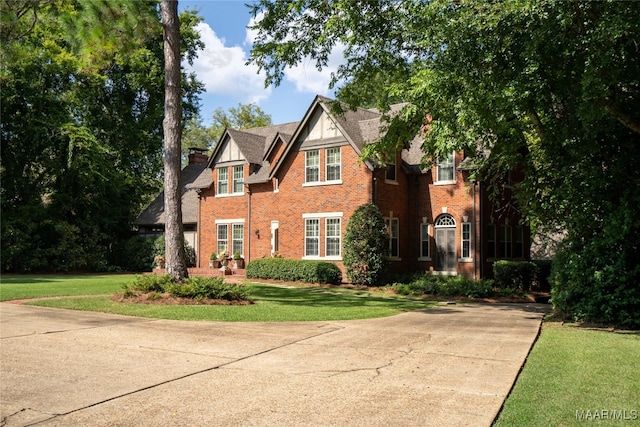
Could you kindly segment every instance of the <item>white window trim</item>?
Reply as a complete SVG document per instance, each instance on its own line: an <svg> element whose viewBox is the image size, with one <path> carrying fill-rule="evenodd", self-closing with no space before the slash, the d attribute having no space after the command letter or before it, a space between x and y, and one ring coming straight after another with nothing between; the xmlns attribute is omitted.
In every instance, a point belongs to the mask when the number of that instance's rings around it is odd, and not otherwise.
<svg viewBox="0 0 640 427"><path fill-rule="evenodd" d="M325 232L324 239L324 247L325 259L330 260L342 260L342 218L335 216L333 217L324 217L324 228ZM338 255L327 255L328 239L329 239L328 232L328 219L339 219L339 224L338 234L337 238L339 242L338 247L338 251L339 251ZM330 237L335 238L335 235Z"/></svg>
<svg viewBox="0 0 640 427"><path fill-rule="evenodd" d="M244 165L239 165L235 166L232 166L232 178L231 183L232 187L230 188L232 191L230 195L244 195ZM238 167L242 168L242 179L240 180L236 180L235 175L235 171ZM235 187L238 182L242 183L242 190L238 192L235 191Z"/></svg>
<svg viewBox="0 0 640 427"><path fill-rule="evenodd" d="M391 164L387 164L385 167L385 183L394 185L398 185L398 180L397 182L398 176L398 172L397 161L393 161L395 162ZM388 179L387 176L387 168L393 164L395 172L394 175L395 175L395 179Z"/></svg>
<svg viewBox="0 0 640 427"><path fill-rule="evenodd" d="M342 229L342 219L345 213L341 212L321 212L319 213L306 213L302 214L302 218L305 220L304 225L305 228L304 233L304 240L303 255L302 259L315 260L342 261L342 244L343 240ZM321 230L324 222L324 252L322 250L323 247L320 240L320 234L318 237L318 241L319 255L306 255L306 219L318 219L319 223L319 231ZM341 220L340 228L340 256L326 256L326 219L331 219L333 218L337 218ZM325 253L323 257L320 253Z"/></svg>
<svg viewBox="0 0 640 427"><path fill-rule="evenodd" d="M338 180L336 181L324 181L310 182L306 182L301 185L304 187L312 187L321 186L334 185L343 184L343 180Z"/></svg>
<svg viewBox="0 0 640 427"><path fill-rule="evenodd" d="M216 197L228 196L229 194L229 180L228 167L220 167L222 168L217 168L217 174ZM222 182L226 182L226 192L222 193L220 189L220 186ZM224 180L220 179L220 173L222 170L226 171L226 179Z"/></svg>
<svg viewBox="0 0 640 427"><path fill-rule="evenodd" d="M303 185L308 184L316 184L322 182L320 174L321 168L321 158L319 149L305 151L305 158L304 181ZM311 167L309 164L309 154L317 151L317 158L318 160L317 165L313 165L314 170L316 167L318 171L318 181L307 181L308 174L307 172Z"/></svg>
<svg viewBox="0 0 640 427"><path fill-rule="evenodd" d="M325 149L325 179L327 184L334 183L342 183L342 158L341 147L339 146L337 147L330 147ZM334 166L337 165L339 169L339 178L331 180L327 179L329 172L329 166ZM335 163L328 163L329 153L330 150L337 150L339 162Z"/></svg>
<svg viewBox="0 0 640 427"><path fill-rule="evenodd" d="M401 261L402 259L400 255L399 256L400 251L400 247L399 218L390 216L390 217L385 218L384 217L385 221L389 221L389 252L391 252L392 246L391 239L392 241L391 232L391 221L396 221L398 226L398 237L396 238L398 243L398 255L387 255L387 259L391 261Z"/></svg>
<svg viewBox="0 0 640 427"><path fill-rule="evenodd" d="M471 223L469 222L462 222L461 225L460 248L460 252L461 256L458 260L458 262L473 262L472 249L473 248L472 244L473 238L472 240ZM465 239L464 238L464 230L465 226L469 226L469 240L468 238L469 245L469 257L463 257Z"/></svg>
<svg viewBox="0 0 640 427"><path fill-rule="evenodd" d="M439 175L440 161L437 162L436 167L436 178L434 184L435 185L448 185L455 184L456 182L455 155L455 151L451 153L452 157L452 161L453 179L451 180L439 180Z"/></svg>
<svg viewBox="0 0 640 427"><path fill-rule="evenodd" d="M427 256L420 254L418 261L431 261L432 259L430 255L431 255L431 224L429 224L425 222L419 224L420 228L420 251L422 251L422 243L425 239L422 233L424 224L425 225L427 225L427 234L428 248L428 252Z"/></svg>

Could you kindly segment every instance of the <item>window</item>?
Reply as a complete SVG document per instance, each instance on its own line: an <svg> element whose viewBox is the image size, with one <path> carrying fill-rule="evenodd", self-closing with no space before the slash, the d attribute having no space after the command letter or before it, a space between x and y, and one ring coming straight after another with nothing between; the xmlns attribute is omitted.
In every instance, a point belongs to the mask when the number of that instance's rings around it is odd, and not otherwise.
<svg viewBox="0 0 640 427"><path fill-rule="evenodd" d="M461 252L461 258L471 258L471 223L462 223L462 232L461 245L462 243Z"/></svg>
<svg viewBox="0 0 640 427"><path fill-rule="evenodd" d="M386 168L385 176L385 180L388 181L395 182L397 179L396 167L395 158L394 158L392 163L387 163Z"/></svg>
<svg viewBox="0 0 640 427"><path fill-rule="evenodd" d="M326 150L326 181L337 181L341 179L341 152L339 147L335 148L331 148Z"/></svg>
<svg viewBox="0 0 640 427"><path fill-rule="evenodd" d="M238 252L243 255L243 246L244 228L243 224L233 224L232 227L233 232L232 239L232 254L236 254L234 253Z"/></svg>
<svg viewBox="0 0 640 427"><path fill-rule="evenodd" d="M385 219L385 223L388 231L389 237L389 257L399 257L399 220L396 218Z"/></svg>
<svg viewBox="0 0 640 427"><path fill-rule="evenodd" d="M341 250L341 228L340 226L341 222L340 218L327 218L325 225L325 257L339 257Z"/></svg>
<svg viewBox="0 0 640 427"><path fill-rule="evenodd" d="M437 166L437 174L436 181L442 183L451 183L455 182L454 175L454 154L452 151L447 157L443 159L439 159Z"/></svg>
<svg viewBox="0 0 640 427"><path fill-rule="evenodd" d="M319 176L320 166L320 161L319 150L315 150L311 151L307 151L305 154L305 183L315 182L319 182L320 178Z"/></svg>
<svg viewBox="0 0 640 427"><path fill-rule="evenodd" d="M305 219L305 256L319 256L319 219L315 218L311 219Z"/></svg>
<svg viewBox="0 0 640 427"><path fill-rule="evenodd" d="M430 243L429 228L429 224L423 222L420 226L420 239L421 243L420 248L420 258L430 258Z"/></svg>
<svg viewBox="0 0 640 427"><path fill-rule="evenodd" d="M224 252L228 250L228 224L217 224L217 251L219 254Z"/></svg>
<svg viewBox="0 0 640 427"><path fill-rule="evenodd" d="M279 221L272 221L271 224L271 249L272 255L278 252L279 252Z"/></svg>
<svg viewBox="0 0 640 427"><path fill-rule="evenodd" d="M523 250L523 228L521 227L515 227L514 234L515 234L514 239L513 254L514 258L523 258L524 255Z"/></svg>
<svg viewBox="0 0 640 427"><path fill-rule="evenodd" d="M512 258L512 231L511 227L507 225L500 226L500 240L499 244L500 244L499 250L500 250L499 256L503 258Z"/></svg>
<svg viewBox="0 0 640 427"><path fill-rule="evenodd" d="M496 256L496 252L495 229L495 225L493 224L487 224L487 257L490 258L495 258Z"/></svg>
<svg viewBox="0 0 640 427"><path fill-rule="evenodd" d="M436 221L434 227L434 231L436 254L436 270L442 274L455 274L456 270L456 223L453 217L448 214L442 214Z"/></svg>
<svg viewBox="0 0 640 427"><path fill-rule="evenodd" d="M218 168L217 172L218 174L218 194L227 194L228 192L228 168Z"/></svg>
<svg viewBox="0 0 640 427"><path fill-rule="evenodd" d="M233 193L237 194L239 193L243 193L244 168L244 166L240 165L242 166L234 166L233 169Z"/></svg>

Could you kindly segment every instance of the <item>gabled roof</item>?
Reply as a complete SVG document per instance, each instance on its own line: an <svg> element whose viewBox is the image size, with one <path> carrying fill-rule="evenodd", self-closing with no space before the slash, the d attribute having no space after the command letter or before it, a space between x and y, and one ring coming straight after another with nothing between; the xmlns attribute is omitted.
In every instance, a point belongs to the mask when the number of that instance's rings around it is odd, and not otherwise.
<svg viewBox="0 0 640 427"><path fill-rule="evenodd" d="M216 146L209 162L208 167L212 168L218 154L224 147L224 142L227 136L235 142L244 158L248 163L252 164L261 165L267 151L271 146L279 133L286 133L291 134L298 127L299 121L289 123L239 130L228 128L224 131Z"/></svg>
<svg viewBox="0 0 640 427"><path fill-rule="evenodd" d="M198 199L197 188L206 188L210 186L212 182L211 172L204 163L187 165L181 172L182 215L183 219L183 224L193 224L197 223L197 213ZM138 217L133 224L142 225L160 225L165 224L164 203L164 191L161 191L153 201Z"/></svg>

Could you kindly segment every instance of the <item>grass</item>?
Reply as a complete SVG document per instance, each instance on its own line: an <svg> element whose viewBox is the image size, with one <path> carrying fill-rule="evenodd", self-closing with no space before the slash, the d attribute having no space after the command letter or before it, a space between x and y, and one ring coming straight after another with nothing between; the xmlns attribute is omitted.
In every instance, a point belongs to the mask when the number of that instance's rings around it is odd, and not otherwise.
<svg viewBox="0 0 640 427"><path fill-rule="evenodd" d="M576 327L562 326L558 323L545 323L541 334L528 358L525 366L497 421L493 426L552 426L607 425L635 424L640 423L640 333L623 334L581 329Z"/></svg>
<svg viewBox="0 0 640 427"><path fill-rule="evenodd" d="M121 290L122 286L133 281L136 276L131 274L89 274L85 275L0 275L0 301L46 297L92 295L114 294Z"/></svg>
<svg viewBox="0 0 640 427"><path fill-rule="evenodd" d="M183 320L226 321L268 322L279 321L310 321L362 319L389 316L408 311L427 308L431 303L419 298L396 298L385 294L361 293L354 291L341 291L313 287L287 288L255 284L248 284L249 298L256 302L252 305L235 306L231 305L187 305L176 306L123 303L111 301L109 296L101 296L77 298L65 298L35 301L28 304L57 308L92 311L144 317ZM122 286L133 281L136 276L18 276L7 281L3 276L0 291L4 300L57 296L69 296L114 294L122 290Z"/></svg>

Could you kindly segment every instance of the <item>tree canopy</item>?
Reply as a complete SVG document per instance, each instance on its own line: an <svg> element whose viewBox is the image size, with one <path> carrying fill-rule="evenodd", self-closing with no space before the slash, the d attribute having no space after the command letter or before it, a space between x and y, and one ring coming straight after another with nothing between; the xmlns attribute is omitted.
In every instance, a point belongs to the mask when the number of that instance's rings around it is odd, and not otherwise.
<svg viewBox="0 0 640 427"><path fill-rule="evenodd" d="M130 224L152 195L156 193L162 177L162 129L164 90L162 31L157 4L149 2L103 1L3 1L0 9L2 26L0 85L2 97L1 149L2 271L67 270L100 270L117 263L118 246L130 235ZM192 59L200 42L193 27L200 20L192 11L183 14L182 46L184 55ZM203 86L192 76L183 75L183 114L188 118L198 109L198 95Z"/></svg>
<svg viewBox="0 0 640 427"><path fill-rule="evenodd" d="M486 181L512 168L523 168L527 178L517 186L521 209L535 229L538 225L560 229L566 233L565 248L556 261L555 308L564 316L640 327L640 230L635 215L640 198L640 92L640 2L598 2L515 0L503 2L460 1L336 0L300 0L278 1L262 0L253 6L257 36L250 59L266 72L266 84L280 83L285 68L303 61L315 61L318 68L326 67L331 49L344 48L344 61L331 80L339 99L353 106L374 106L387 111L390 104L400 101L409 103L397 116L389 119L387 135L364 150L366 157L398 149L417 134L424 135L425 163L455 149L476 160L475 178Z"/></svg>

